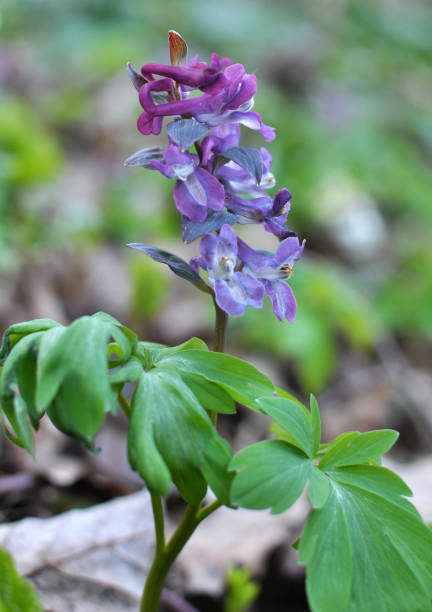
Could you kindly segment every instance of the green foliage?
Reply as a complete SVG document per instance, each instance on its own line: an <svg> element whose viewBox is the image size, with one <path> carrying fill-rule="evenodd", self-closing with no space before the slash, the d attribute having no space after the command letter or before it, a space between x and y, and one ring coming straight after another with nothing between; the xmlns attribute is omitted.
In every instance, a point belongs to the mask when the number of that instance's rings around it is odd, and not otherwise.
<svg viewBox="0 0 432 612"><path fill-rule="evenodd" d="M41 417L46 413L57 428L93 449L93 438L104 422L105 412L117 410L117 397L126 382L138 381L128 413L130 420L128 451L131 464L138 471L152 491L167 496L173 482L187 501L195 503L202 499L208 484L223 503L229 504L229 489L232 476L227 469L231 456L231 448L218 434L211 418L215 413L234 413L236 400L256 410L261 410L258 398L274 394L274 387L269 379L248 363L222 353L209 352L204 342L195 338L175 347L137 341L135 334L105 313L81 317L66 327L46 318L11 326L5 333L0 351L3 365L0 380L0 401L6 434L17 444L33 452L32 426L37 429Z"/></svg>
<svg viewBox="0 0 432 612"><path fill-rule="evenodd" d="M15 434L10 433L2 418L6 433L14 442L32 452L33 446L30 424L37 428L40 419L45 412L60 430L79 439L88 446L92 448L92 439L103 423L105 412L116 410L115 392L119 381L131 379L131 374L139 377L135 362L129 363L127 371L116 372L112 380L109 375L109 366L120 365L131 358L137 342L134 334L107 314L98 313L90 317L81 317L66 328L49 319L42 319L13 325L5 332L0 353L3 363L0 381L0 396L1 408ZM115 341L116 352L121 357L110 364L107 353L111 336Z"/></svg>
<svg viewBox="0 0 432 612"><path fill-rule="evenodd" d="M229 492L230 476L226 469L231 456L229 445L218 435L209 417L195 395L183 381L174 368L155 368L141 375L133 400L128 442L129 459L132 466L137 470L148 485L151 491L167 496L173 481L183 498L190 503L198 503L204 496L208 483L219 498L229 504Z"/></svg>
<svg viewBox="0 0 432 612"><path fill-rule="evenodd" d="M6 551L0 548L0 612L43 612L43 608L39 602L35 589L28 581L20 577L14 566L12 558Z"/></svg>
<svg viewBox="0 0 432 612"><path fill-rule="evenodd" d="M262 410L270 415L287 435L282 439L260 442L241 451L231 460L230 468L242 470L235 474L232 486L232 503L249 508L271 508L272 512L281 512L294 503L309 482L308 493L313 509L308 518L299 546L299 560L307 565L307 590L309 602L314 612L397 610L405 611L429 609L432 592L432 532L422 521L414 506L404 498L412 493L399 477L375 463L394 443L398 434L390 429L364 433L348 432L335 439L331 444L319 447L319 419L315 400L311 400L311 412L301 409L297 403L285 398L260 399Z"/></svg>
<svg viewBox="0 0 432 612"><path fill-rule="evenodd" d="M245 612L256 599L260 590L259 584L252 579L251 573L248 568L231 566L227 571L227 576L228 590L226 595L224 612Z"/></svg>
<svg viewBox="0 0 432 612"><path fill-rule="evenodd" d="M0 102L0 128L1 172L3 180L11 184L30 184L51 179L57 174L61 166L62 156L61 151L55 139L41 124L33 110L23 101L16 98L3 98Z"/></svg>

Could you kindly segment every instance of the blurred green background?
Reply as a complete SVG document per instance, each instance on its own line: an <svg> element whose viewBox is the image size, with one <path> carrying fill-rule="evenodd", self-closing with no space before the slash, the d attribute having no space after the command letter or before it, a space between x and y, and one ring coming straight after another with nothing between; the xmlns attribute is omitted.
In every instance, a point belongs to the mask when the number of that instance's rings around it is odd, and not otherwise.
<svg viewBox="0 0 432 612"><path fill-rule="evenodd" d="M178 30L189 44L190 52L206 59L213 50L257 73L259 88L254 105L266 123L277 127L277 139L269 145L278 189L286 185L293 194L289 225L307 240L307 255L298 263L292 281L300 309L294 325L279 323L268 306L231 321L230 350L235 354L249 354L301 395L334 386L352 363L373 368L383 357L382 342L401 350L410 367L431 373L430 354L432 335L432 118L430 107L432 96L432 9L429 0L228 1L108 0L3 0L0 35L0 326L29 317L51 316L65 322L76 316L102 309L133 325L148 339L175 343L194 333L211 340L212 311L206 297L168 274L158 265L124 247L125 242L148 242L187 257L197 254L198 242L187 248L181 243L178 216L171 199L172 183L156 173L123 167L123 160L137 150L157 143L157 137L145 138L135 130L140 107L124 66L129 59L136 68L148 61L168 61L167 30ZM260 136L243 128L243 145L263 146ZM244 233L257 247L263 231Z"/></svg>

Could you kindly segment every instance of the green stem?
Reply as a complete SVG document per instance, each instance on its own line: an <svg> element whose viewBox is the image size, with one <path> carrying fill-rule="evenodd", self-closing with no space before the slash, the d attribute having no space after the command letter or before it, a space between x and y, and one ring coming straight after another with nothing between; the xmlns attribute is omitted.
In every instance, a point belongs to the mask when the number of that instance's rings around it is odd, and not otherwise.
<svg viewBox="0 0 432 612"><path fill-rule="evenodd" d="M179 554L199 524L213 512L222 505L216 500L207 506L201 508L201 504L189 504L179 525L171 538L166 545L158 548L158 536L156 539L156 553L148 574L141 602L140 612L158 612L160 599L168 571ZM159 504L156 502L156 508L158 513ZM160 501L160 497L156 495L155 497ZM152 505L153 503L153 493L152 495Z"/></svg>
<svg viewBox="0 0 432 612"><path fill-rule="evenodd" d="M154 520L156 540L156 554L162 553L165 547L164 517L163 512L161 497L160 495L155 493L151 493L151 500Z"/></svg>
<svg viewBox="0 0 432 612"><path fill-rule="evenodd" d="M131 407L129 403L125 397L124 396L122 392L121 391L118 395L118 399L119 403L125 414L128 419L129 420L130 420L131 414Z"/></svg>
<svg viewBox="0 0 432 612"><path fill-rule="evenodd" d="M214 299L214 302L216 313L215 330L213 351L224 352L225 347L226 333L227 329L228 317L227 313L218 306Z"/></svg>
<svg viewBox="0 0 432 612"><path fill-rule="evenodd" d="M148 573L141 601L140 612L158 612L162 592L167 574L173 563L199 524L203 520L222 505L217 499L205 507L201 507L201 502L197 504L189 504L178 527L169 541L165 544L163 511L161 499L159 495L151 493L151 497L156 536L156 548L153 562ZM219 352L224 352L228 315L214 301L216 312L214 343L213 350ZM121 405L126 414L130 414L130 406L120 393L119 400ZM217 421L217 412L209 411L209 415L216 427Z"/></svg>

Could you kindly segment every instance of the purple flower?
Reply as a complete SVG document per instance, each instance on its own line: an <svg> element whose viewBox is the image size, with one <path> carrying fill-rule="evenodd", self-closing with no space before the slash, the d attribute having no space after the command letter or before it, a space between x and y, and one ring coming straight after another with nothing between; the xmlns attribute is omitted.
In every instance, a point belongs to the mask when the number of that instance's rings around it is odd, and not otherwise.
<svg viewBox="0 0 432 612"><path fill-rule="evenodd" d="M208 274L208 282L214 289L216 301L219 307L230 315L242 315L248 305L257 308L261 308L264 294L264 286L251 275L236 271L237 257L237 236L231 225L222 225L219 235L208 234L201 239L200 247L201 257L193 258L190 263L197 272L201 266Z"/></svg>
<svg viewBox="0 0 432 612"><path fill-rule="evenodd" d="M143 134L160 133L162 116L191 116L211 127L232 123L236 124L240 123L260 132L266 141L274 140L274 128L264 125L259 114L250 110L253 105L253 97L257 89L255 75L245 73L244 67L240 64L226 65L226 57L222 61L216 56L212 56L213 66L196 61L185 67L154 64L147 64L142 67L142 74L149 81L140 88L139 98L144 111L138 119L138 128ZM153 95L155 91L168 93L173 101L156 105ZM199 89L204 92L200 97L187 98L190 89ZM166 78L154 80L154 73Z"/></svg>
<svg viewBox="0 0 432 612"><path fill-rule="evenodd" d="M237 215L239 223L245 224L254 223L263 223L265 230L282 240L294 234L285 225L289 210L289 201L292 196L288 189L284 188L277 192L273 200L268 195L250 199L243 198L229 193L227 194L226 205L228 209Z"/></svg>
<svg viewBox="0 0 432 612"><path fill-rule="evenodd" d="M281 242L274 256L268 256L257 252L241 240L238 240L238 256L244 262L243 273L250 275L262 282L265 290L271 299L274 313L280 321L287 320L293 323L297 309L295 297L292 290L285 280L290 278L295 263L303 253L305 240L301 245L297 237L290 237Z"/></svg>
<svg viewBox="0 0 432 612"><path fill-rule="evenodd" d="M210 129L210 134L203 139L202 143L202 164L207 166L213 157L215 155L228 149L239 145L240 137L240 126L237 124L223 124Z"/></svg>
<svg viewBox="0 0 432 612"><path fill-rule="evenodd" d="M208 208L218 211L223 209L225 201L225 194L223 186L216 178L203 168L198 167L199 159L197 155L181 152L176 145L172 144L163 151L164 163L157 159L151 159L147 166L159 170L165 177L178 179L174 187L173 196L177 209L190 220L194 222L203 222L206 218Z"/></svg>
<svg viewBox="0 0 432 612"><path fill-rule="evenodd" d="M237 163L230 161L219 168L216 174L223 182L227 192L238 195L242 194L254 197L260 197L267 194L265 190L274 187L276 182L274 176L270 171L272 161L272 157L268 150L263 147L260 150L262 165L262 179L258 185L253 176ZM218 153L230 147L225 146L224 149L216 150ZM208 136L205 140L212 137Z"/></svg>

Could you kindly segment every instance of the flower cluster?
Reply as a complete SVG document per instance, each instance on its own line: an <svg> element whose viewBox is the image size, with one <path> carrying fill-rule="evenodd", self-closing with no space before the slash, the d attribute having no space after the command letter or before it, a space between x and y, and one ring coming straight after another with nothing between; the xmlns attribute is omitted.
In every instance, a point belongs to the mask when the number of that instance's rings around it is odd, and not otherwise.
<svg viewBox="0 0 432 612"><path fill-rule="evenodd" d="M150 63L143 66L140 74L128 65L129 74L137 90L143 111L138 119L138 130L145 135L161 133L163 117L173 118L166 126L169 143L167 147L151 147L137 152L125 162L127 166L138 166L159 171L167 178L176 180L173 191L174 202L182 217L183 238L187 243L201 236L200 255L189 262L195 272L206 271L206 283L213 289L217 305L230 315L241 315L248 305L260 309L265 293L271 298L274 312L279 319L293 321L296 313L296 302L292 290L285 281L290 278L295 263L302 253L305 246L286 225L292 193L282 187L273 198L266 192L276 184L271 170L272 156L266 148L256 149L240 146L240 125L259 131L266 142L275 139L274 128L264 124L259 114L251 110L257 87L255 75L246 73L243 66L212 53L210 63L200 61L197 55L190 63L186 61L186 44L177 32L171 31L169 35L171 65ZM262 224L264 230L274 235L281 242L274 254L255 251L238 237L231 225L235 224Z"/></svg>

